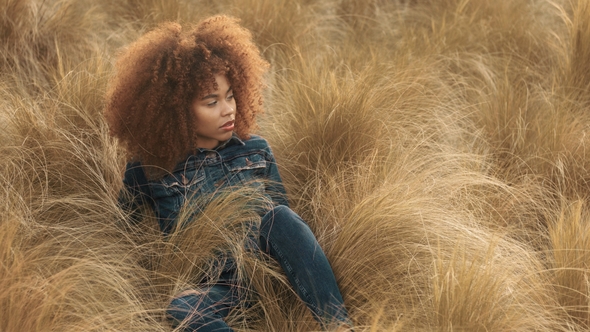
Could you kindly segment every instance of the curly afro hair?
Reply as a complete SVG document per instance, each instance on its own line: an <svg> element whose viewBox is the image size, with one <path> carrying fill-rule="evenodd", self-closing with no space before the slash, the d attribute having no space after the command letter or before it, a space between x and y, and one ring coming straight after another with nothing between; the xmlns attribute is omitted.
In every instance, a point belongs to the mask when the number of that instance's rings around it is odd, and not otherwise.
<svg viewBox="0 0 590 332"><path fill-rule="evenodd" d="M241 138L247 139L252 131L256 129L255 116L263 111L262 101L263 77L269 65L261 56L248 30L240 26L238 19L225 16L214 16L200 22L192 29L184 31L178 23L164 23L141 37L127 48L118 56L115 66L115 75L111 81L107 93L106 108L104 114L112 135L118 139L133 159L141 161L145 166L154 166L146 170L151 177L169 172L196 147L195 119L191 107L193 99L217 88L214 74L225 74L232 87L236 103L235 133Z"/></svg>

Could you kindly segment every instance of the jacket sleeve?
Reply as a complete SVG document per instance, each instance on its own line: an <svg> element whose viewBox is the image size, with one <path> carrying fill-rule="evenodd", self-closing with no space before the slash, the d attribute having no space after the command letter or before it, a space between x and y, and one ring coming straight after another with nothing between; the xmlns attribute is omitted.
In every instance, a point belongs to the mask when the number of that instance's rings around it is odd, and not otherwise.
<svg viewBox="0 0 590 332"><path fill-rule="evenodd" d="M267 184L265 189L267 194L271 197L272 200L275 205L283 205L289 207L286 190L285 189L273 154L269 146L267 146L268 160L269 164L267 168L269 182Z"/></svg>
<svg viewBox="0 0 590 332"><path fill-rule="evenodd" d="M123 181L124 185L119 194L118 202L120 207L126 212L130 213L131 219L133 223L139 223L142 219L139 208L146 203L153 208L154 206L150 188L143 168L139 162L127 163Z"/></svg>

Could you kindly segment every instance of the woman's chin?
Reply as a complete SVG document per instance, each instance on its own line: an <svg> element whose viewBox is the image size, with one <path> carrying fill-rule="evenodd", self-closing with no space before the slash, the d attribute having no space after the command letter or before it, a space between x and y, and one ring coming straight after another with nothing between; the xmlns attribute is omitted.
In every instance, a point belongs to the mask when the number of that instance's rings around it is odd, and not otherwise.
<svg viewBox="0 0 590 332"><path fill-rule="evenodd" d="M225 133L220 137L220 141L225 141L231 138L233 133L233 131L229 131Z"/></svg>

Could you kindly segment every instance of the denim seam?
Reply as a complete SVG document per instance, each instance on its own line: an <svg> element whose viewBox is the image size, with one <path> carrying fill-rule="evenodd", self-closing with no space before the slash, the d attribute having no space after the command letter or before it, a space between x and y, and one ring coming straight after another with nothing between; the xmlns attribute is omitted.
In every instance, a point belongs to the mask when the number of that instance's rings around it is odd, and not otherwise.
<svg viewBox="0 0 590 332"><path fill-rule="evenodd" d="M285 264L289 271L284 271L291 275L295 281L296 285L295 285L302 293L305 297L305 301L308 305L314 312L319 318L323 317L323 312L318 307L315 301L311 300L311 297L306 289L301 284L298 278L292 273L293 269L285 259L281 251L277 249L277 248L271 241L267 241L273 248L277 253L280 258Z"/></svg>

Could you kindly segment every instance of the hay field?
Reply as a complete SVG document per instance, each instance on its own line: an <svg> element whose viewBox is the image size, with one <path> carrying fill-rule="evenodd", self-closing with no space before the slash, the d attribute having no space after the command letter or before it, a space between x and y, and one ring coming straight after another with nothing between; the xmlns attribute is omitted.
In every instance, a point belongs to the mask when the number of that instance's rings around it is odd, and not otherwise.
<svg viewBox="0 0 590 332"><path fill-rule="evenodd" d="M257 199L242 191L213 201L203 216L166 240L159 235L150 210L140 225L131 224L116 204L126 156L109 134L101 113L116 51L162 21L173 20L188 24L219 12L239 17L252 32L265 58L271 63L264 116L259 119L261 133L272 145L294 210L310 223L331 261L357 331L586 331L590 329L590 133L590 1L584 0L0 0L0 331L171 331L163 312L171 296L210 271L206 263L219 246L233 251L257 301L252 308L234 311L229 320L236 331L312 331L320 329L273 264L256 258L241 249L241 224L257 220L248 201Z"/></svg>

